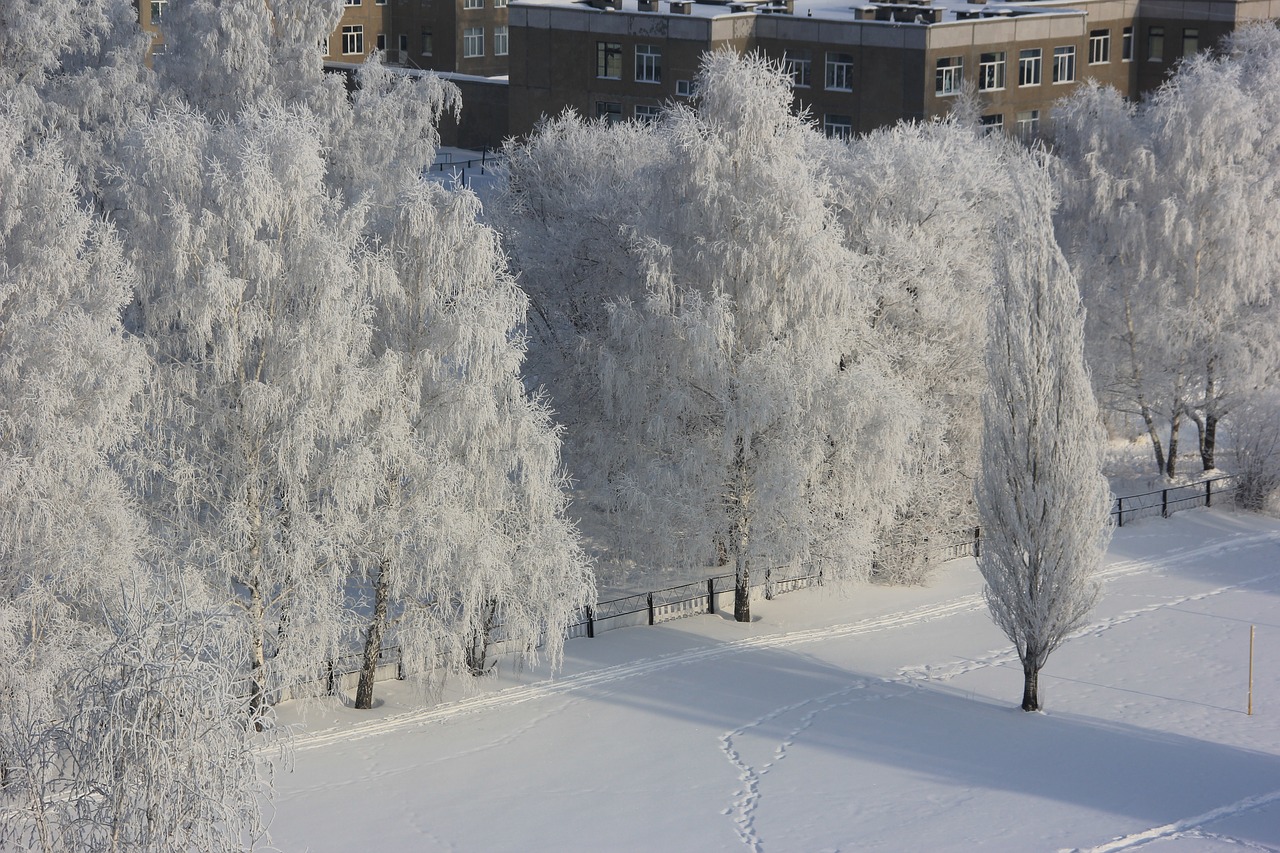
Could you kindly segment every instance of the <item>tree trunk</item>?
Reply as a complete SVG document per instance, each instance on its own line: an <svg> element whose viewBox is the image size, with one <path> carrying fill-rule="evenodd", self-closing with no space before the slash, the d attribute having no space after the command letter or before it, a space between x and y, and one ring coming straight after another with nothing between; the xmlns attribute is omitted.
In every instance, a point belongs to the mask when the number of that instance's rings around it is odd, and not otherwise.
<svg viewBox="0 0 1280 853"><path fill-rule="evenodd" d="M751 618L749 597L750 579L749 549L750 543L750 496L746 466L746 447L744 438L740 435L735 442L735 452L732 494L733 521L731 527L730 538L735 560L735 580L734 617L736 622L749 622Z"/></svg>
<svg viewBox="0 0 1280 853"><path fill-rule="evenodd" d="M1174 409L1170 422L1170 433L1165 473L1170 480L1176 476L1176 471L1178 447L1178 434L1180 430L1182 413L1180 405Z"/></svg>
<svg viewBox="0 0 1280 853"><path fill-rule="evenodd" d="M389 593L388 588L388 561L384 558L380 563L378 575L375 581L375 605L366 634L362 664L355 702L355 709L367 710L372 707L375 677L385 626Z"/></svg>
<svg viewBox="0 0 1280 853"><path fill-rule="evenodd" d="M1023 661L1024 675L1024 692L1021 707L1023 711L1032 712L1040 710L1040 705L1038 693L1038 670L1031 661Z"/></svg>
<svg viewBox="0 0 1280 853"><path fill-rule="evenodd" d="M490 597L483 606L481 625L477 627L469 639L466 649L466 665L473 676L485 675L489 669L487 665L487 655L493 629L496 628L498 604L497 599Z"/></svg>
<svg viewBox="0 0 1280 853"><path fill-rule="evenodd" d="M256 584L250 588L250 607L251 655L250 694L249 709L256 731L263 731L262 719L266 704L264 623L264 604L260 590Z"/></svg>
<svg viewBox="0 0 1280 853"><path fill-rule="evenodd" d="M1150 408L1140 396L1139 403L1142 417L1152 444L1156 462L1157 471L1163 473L1166 466L1166 461L1163 450L1163 446Z"/></svg>
<svg viewBox="0 0 1280 853"><path fill-rule="evenodd" d="M1219 417L1215 414L1206 414L1204 421L1204 433L1201 452L1203 470L1208 471L1215 468L1215 457L1216 429Z"/></svg>

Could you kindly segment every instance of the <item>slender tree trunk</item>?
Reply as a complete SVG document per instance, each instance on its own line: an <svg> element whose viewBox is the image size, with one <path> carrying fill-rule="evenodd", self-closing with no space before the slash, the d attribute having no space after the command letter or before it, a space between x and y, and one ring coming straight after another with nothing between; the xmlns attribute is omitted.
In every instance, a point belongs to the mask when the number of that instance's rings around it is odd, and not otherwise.
<svg viewBox="0 0 1280 853"><path fill-rule="evenodd" d="M249 623L251 650L251 666L249 711L256 730L261 731L263 727L261 722L266 703L265 632L265 605L262 588L263 573L262 568L263 550L262 546L263 526L261 496L256 479L251 482L248 492L250 528L249 573Z"/></svg>
<svg viewBox="0 0 1280 853"><path fill-rule="evenodd" d="M1032 712L1040 710L1040 703L1038 693L1038 670L1028 655L1028 660L1023 660L1024 678L1024 690L1021 707L1023 711Z"/></svg>
<svg viewBox="0 0 1280 853"><path fill-rule="evenodd" d="M1150 408L1139 394L1139 402L1141 413L1151 441L1155 457L1157 471L1164 473L1166 465L1162 442L1153 416Z"/></svg>
<svg viewBox="0 0 1280 853"><path fill-rule="evenodd" d="M256 730L261 731L263 727L261 722L266 703L266 694L265 643L263 634L265 617L264 603L259 586L255 583L250 588L249 616L251 636L251 665L249 710Z"/></svg>
<svg viewBox="0 0 1280 853"><path fill-rule="evenodd" d="M1137 335L1134 324L1131 301L1126 297L1124 304L1124 309L1127 334L1125 338L1129 349L1130 367L1132 372L1135 391L1141 414L1153 447L1157 470L1163 472L1167 466L1162 445L1151 409L1145 400L1145 396L1142 390L1143 374L1136 346Z"/></svg>
<svg viewBox="0 0 1280 853"><path fill-rule="evenodd" d="M364 646L362 664L355 702L355 709L367 710L372 707L375 675L385 628L389 593L388 568L388 561L384 558L380 563L378 574L374 584L374 610L369 623Z"/></svg>
<svg viewBox="0 0 1280 853"><path fill-rule="evenodd" d="M1178 447L1178 435L1181 426L1182 410L1180 403L1173 410L1170 420L1170 433L1165 473L1169 479L1173 479L1176 475Z"/></svg>
<svg viewBox="0 0 1280 853"><path fill-rule="evenodd" d="M1216 431L1219 417L1215 414L1207 414L1205 418L1203 447L1201 452L1203 468L1206 472L1215 468L1215 455Z"/></svg>
<svg viewBox="0 0 1280 853"><path fill-rule="evenodd" d="M750 543L750 494L748 486L745 439L740 435L735 442L735 452L732 494L733 522L731 526L730 538L735 560L735 580L734 617L736 622L749 622L751 618L749 597L750 577L749 549Z"/></svg>
<svg viewBox="0 0 1280 853"><path fill-rule="evenodd" d="M497 599L491 598L485 602L482 611L482 620L473 633L466 648L466 664L471 674L475 676L483 675L488 672L487 655L493 629L496 627L498 603Z"/></svg>
<svg viewBox="0 0 1280 853"><path fill-rule="evenodd" d="M1216 382L1215 359L1211 357L1206 367L1205 400L1205 414L1200 429L1200 448L1203 470L1208 471L1215 467L1214 461L1216 438L1216 430L1219 414L1216 398Z"/></svg>

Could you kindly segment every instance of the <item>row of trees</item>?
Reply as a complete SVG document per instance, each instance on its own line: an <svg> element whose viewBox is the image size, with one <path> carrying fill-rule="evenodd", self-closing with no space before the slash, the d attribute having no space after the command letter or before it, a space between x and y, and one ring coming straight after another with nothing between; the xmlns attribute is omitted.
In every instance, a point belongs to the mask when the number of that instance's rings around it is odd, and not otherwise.
<svg viewBox="0 0 1280 853"><path fill-rule="evenodd" d="M409 669L484 671L494 630L527 656L559 657L566 622L595 595L592 572L568 514L560 432L536 386L554 399L583 504L602 518L601 548L646 566L689 570L732 565L737 578L735 617L749 620L748 584L762 569L811 560L833 578L921 582L931 555L913 543L978 520L1008 541L987 546L992 611L1020 648L1034 708L1034 673L1093 601L1088 578L1105 538L1078 291L1053 235L1054 188L1050 161L957 120L887 129L848 144L824 138L793 112L786 79L762 60L719 53L706 58L695 108L676 104L656 124L604 126L564 115L507 149L507 180L484 214L472 194L423 181L442 114L459 106L454 88L365 66L354 89L322 73L314 46L339 20L338 0L191 0L167 12L168 50L149 68L129 0L85 0L73 16L53 2L13 18L40 32L0 31L0 477L0 844L46 849L235 849L262 836L256 749L269 737L272 695L315 679L317 661L361 645L364 661L355 704L370 707L379 649L396 643ZM1131 294L1110 316L1142 317L1128 272L1105 278L1111 228L1085 239L1083 199L1118 199L1092 222L1130 214L1100 156L1084 153L1086 121L1065 124L1059 238L1089 294ZM1095 320L1096 336L1129 356L1126 388L1216 388L1217 409L1170 395L1169 413L1195 411L1208 444L1240 388L1225 345L1157 373L1148 344ZM1067 109L1069 118L1106 107L1133 124L1137 114L1090 90ZM1136 271L1181 294L1182 273L1144 256ZM1280 51L1254 36L1255 65Z"/></svg>
<svg viewBox="0 0 1280 853"><path fill-rule="evenodd" d="M457 91L439 81L398 79L371 65L350 95L342 77L325 77L313 47L340 19L339 2L234 0L177 4L167 16L169 50L148 69L132 2L93 0L69 15L56 2L0 12L39 31L0 35L50 51L0 50L0 447L0 846L39 849L237 849L263 836L258 729L270 729L272 695L317 680L319 662L362 641L366 653L356 704L370 707L378 650L395 643L409 671L484 670L494 629L529 658L559 656L567 621L595 596L591 570L569 519L558 428L520 379L526 299L507 270L495 231L479 222L476 198L424 181L442 112L457 107Z"/></svg>
<svg viewBox="0 0 1280 853"><path fill-rule="evenodd" d="M1056 150L1060 155L1062 200L1058 236L1084 288L1093 372L1100 397L1110 409L1140 419L1149 438L1156 469L1172 478L1177 472L1179 430L1185 418L1195 422L1202 468L1216 467L1219 423L1264 396L1280 364L1276 291L1280 270L1280 226L1274 213L1280 197L1280 144L1274 132L1280 119L1274 93L1280 80L1280 35L1272 25L1244 29L1231 37L1220 52L1200 54L1185 60L1163 88L1139 104L1125 103L1114 90L1089 86L1056 111Z"/></svg>

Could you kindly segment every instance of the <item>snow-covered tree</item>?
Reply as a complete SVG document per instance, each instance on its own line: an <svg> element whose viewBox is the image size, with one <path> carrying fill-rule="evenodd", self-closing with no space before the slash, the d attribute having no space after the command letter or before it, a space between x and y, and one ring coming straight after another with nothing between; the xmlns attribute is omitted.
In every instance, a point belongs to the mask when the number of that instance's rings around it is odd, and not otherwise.
<svg viewBox="0 0 1280 853"><path fill-rule="evenodd" d="M1024 159L1018 147L999 137L950 121L896 126L826 148L833 205L849 246L866 259L873 332L900 389L923 414L909 448L908 474L893 530L876 555L876 576L892 582L920 582L942 557L941 537L976 524L972 496L978 465L980 425L973 417L987 383L981 360L986 331L986 310L992 287L995 226L1010 215L1013 180Z"/></svg>
<svg viewBox="0 0 1280 853"><path fill-rule="evenodd" d="M149 497L157 531L175 556L240 607L248 634L252 690L257 705L274 686L313 680L318 661L338 650L344 622L345 544L361 521L321 486L322 475L364 415L369 339L365 296L371 265L358 245L361 213L336 203L323 189L324 162L319 135L306 113L267 103L231 121L212 121L188 109L162 110L155 118L138 124L123 153L114 194L139 277L136 325L156 354L161 389L150 412L159 468L151 479Z"/></svg>
<svg viewBox="0 0 1280 853"><path fill-rule="evenodd" d="M1039 710L1038 674L1053 651L1083 622L1100 593L1095 575L1110 535L1108 486L1100 471L1102 440L1100 423L1084 361L1083 312L1076 283L1053 237L1052 194L1047 171L1028 175L1021 183L1018 223L1001 228L996 287L990 318L987 357L990 388L983 405L982 473L976 496L985 539L978 565L986 582L985 595L994 621L1014 643L1024 670L1023 711Z"/></svg>
<svg viewBox="0 0 1280 853"><path fill-rule="evenodd" d="M1273 215L1280 173L1280 144L1268 129L1277 125L1274 91L1280 80L1280 30L1270 25L1245 30L1228 42L1225 55L1201 54L1184 62L1161 91L1135 109L1122 104L1115 93L1086 87L1061 113L1058 146L1069 165L1061 232L1093 306L1091 332L1102 358L1099 373L1105 389L1121 396L1145 421L1158 460L1169 477L1176 473L1178 428L1184 415L1197 423L1202 467L1213 468L1218 422L1264 381L1277 361L1272 303L1280 252ZM1162 448L1153 421L1158 411L1169 418L1169 442Z"/></svg>
<svg viewBox="0 0 1280 853"><path fill-rule="evenodd" d="M809 149L818 137L790 108L791 93L783 77L762 59L722 52L706 56L698 81L697 109L675 108L651 132L654 145L669 146L665 169L646 173L648 193L635 226L647 293L643 300L612 303L610 333L602 349L601 372L611 425L618 436L598 460L613 479L619 516L654 563L679 566L731 564L736 577L735 618L749 620L749 585L770 569L813 560L832 577L867 576L872 549L900 494L904 448L915 422L868 341L866 292L860 260L843 245Z"/></svg>
<svg viewBox="0 0 1280 853"><path fill-rule="evenodd" d="M149 375L142 343L126 333L120 317L134 279L114 232L80 205L72 167L54 147L22 136L29 123L7 114L0 120L0 508L0 848L58 850L155 849L239 849L246 835L260 832L258 763L250 749L247 714L228 714L240 694L216 631L196 642L191 630L202 622L181 598L164 604L173 587L152 558L142 518L119 471L125 449L136 442L140 423L135 406Z"/></svg>
<svg viewBox="0 0 1280 853"><path fill-rule="evenodd" d="M518 375L524 350L515 332L526 316L527 300L506 271L496 233L476 221L480 206L474 195L418 179L401 194L387 255L392 274L376 296L374 351L382 376L361 445L341 471L348 497L369 520L363 564L373 605L364 627L364 659L355 705L370 708L378 653L385 639L395 641L408 668L485 669L489 641L495 632L531 660L541 651L555 661L560 655L566 626L582 605L594 604L594 580L566 515L565 485L559 462L559 437L545 409L525 392Z"/></svg>

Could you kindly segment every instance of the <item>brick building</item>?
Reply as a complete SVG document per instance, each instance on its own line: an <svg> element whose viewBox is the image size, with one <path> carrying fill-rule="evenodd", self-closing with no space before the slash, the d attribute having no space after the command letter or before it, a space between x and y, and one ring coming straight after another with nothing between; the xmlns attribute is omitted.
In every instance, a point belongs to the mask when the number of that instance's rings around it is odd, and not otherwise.
<svg viewBox="0 0 1280 853"><path fill-rule="evenodd" d="M796 101L832 136L868 131L904 119L923 119L946 114L967 82L978 90L984 123L1026 136L1038 135L1052 116L1052 104L1084 80L1097 80L1133 97L1157 87L1180 57L1211 46L1243 22L1280 17L1280 2L1261 0L1054 0L969 2L914 0L850 4L837 0L689 2L682 0L513 0L510 9L510 132L527 133L539 117L572 107L582 114L618 120L652 118L665 100L688 97L701 54L724 46L742 52L758 50L782 63L793 80Z"/></svg>

